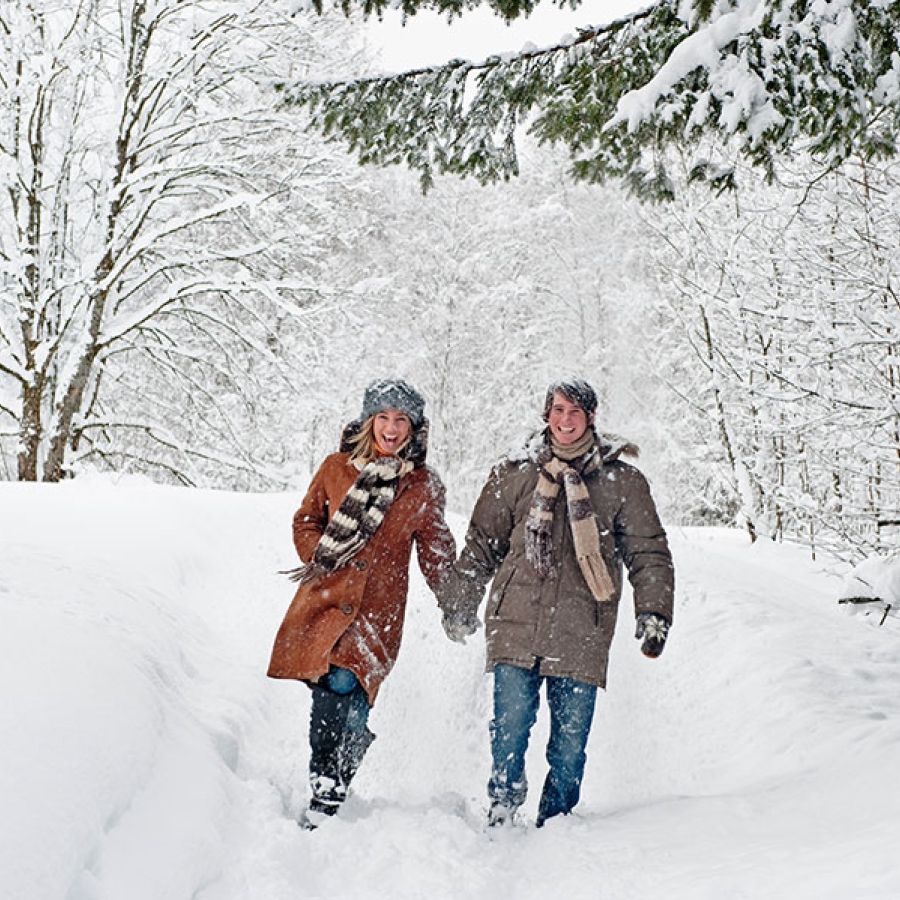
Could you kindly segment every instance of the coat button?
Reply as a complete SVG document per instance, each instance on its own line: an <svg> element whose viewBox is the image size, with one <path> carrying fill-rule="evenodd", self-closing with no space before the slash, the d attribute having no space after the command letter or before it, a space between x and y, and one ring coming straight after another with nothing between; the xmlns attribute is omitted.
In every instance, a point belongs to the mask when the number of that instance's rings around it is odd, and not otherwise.
<svg viewBox="0 0 900 900"><path fill-rule="evenodd" d="M344 604L341 609L345 615L352 615L353 611L353 606L349 604Z"/></svg>
<svg viewBox="0 0 900 900"><path fill-rule="evenodd" d="M358 570L365 570L367 567L367 562L364 560L358 560L355 564Z"/></svg>

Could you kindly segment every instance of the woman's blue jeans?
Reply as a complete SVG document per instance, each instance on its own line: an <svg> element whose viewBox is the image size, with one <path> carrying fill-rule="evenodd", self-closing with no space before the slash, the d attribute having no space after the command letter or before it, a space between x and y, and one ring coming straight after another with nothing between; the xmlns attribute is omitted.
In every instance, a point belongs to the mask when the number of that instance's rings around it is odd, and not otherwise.
<svg viewBox="0 0 900 900"><path fill-rule="evenodd" d="M374 736L368 728L369 705L366 693L351 671L332 666L328 674L317 683L311 684L312 692L309 737L311 750L309 772L312 795L311 808L333 814L346 797L348 788Z"/></svg>
<svg viewBox="0 0 900 900"><path fill-rule="evenodd" d="M530 669L499 663L494 669L494 715L490 725L492 770L487 792L491 802L515 809L524 802L527 792L525 758L531 730L538 716L540 684L545 683L551 723L550 735L546 751L549 770L544 783L537 818L537 826L553 816L569 813L579 800L586 759L585 749L593 720L597 687L569 678L540 675L538 664Z"/></svg>

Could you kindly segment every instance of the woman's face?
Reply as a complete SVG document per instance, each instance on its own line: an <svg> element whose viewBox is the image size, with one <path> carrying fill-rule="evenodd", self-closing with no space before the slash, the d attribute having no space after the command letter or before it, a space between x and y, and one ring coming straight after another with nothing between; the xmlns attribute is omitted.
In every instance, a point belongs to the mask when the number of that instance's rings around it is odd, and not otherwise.
<svg viewBox="0 0 900 900"><path fill-rule="evenodd" d="M577 404L572 402L561 392L554 392L553 401L547 419L551 432L560 445L569 445L575 443L584 435L591 423L585 411Z"/></svg>
<svg viewBox="0 0 900 900"><path fill-rule="evenodd" d="M395 409L388 409L375 413L373 427L375 440L380 450L387 455L396 455L410 437L412 432L411 421L405 413Z"/></svg>

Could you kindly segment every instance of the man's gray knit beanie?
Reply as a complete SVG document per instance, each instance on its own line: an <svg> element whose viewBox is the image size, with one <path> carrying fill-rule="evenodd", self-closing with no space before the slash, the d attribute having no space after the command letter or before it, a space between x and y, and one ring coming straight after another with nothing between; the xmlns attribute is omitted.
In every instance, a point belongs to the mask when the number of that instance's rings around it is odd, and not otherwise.
<svg viewBox="0 0 900 900"><path fill-rule="evenodd" d="M417 390L401 379L382 379L371 382L365 390L362 410L360 418L365 420L386 409L395 409L407 414L414 429L420 429L424 422L424 414L425 400Z"/></svg>

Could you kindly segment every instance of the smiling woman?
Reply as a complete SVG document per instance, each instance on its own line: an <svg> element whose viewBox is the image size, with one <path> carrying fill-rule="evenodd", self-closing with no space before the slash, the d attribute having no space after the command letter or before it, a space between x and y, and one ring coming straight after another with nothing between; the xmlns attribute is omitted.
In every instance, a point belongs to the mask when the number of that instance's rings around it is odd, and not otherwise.
<svg viewBox="0 0 900 900"><path fill-rule="evenodd" d="M485 7L476 8L450 23L444 16L429 10L422 11L404 21L400 10L386 10L381 20L372 19L367 27L373 45L379 49L381 67L389 73L442 64L456 58L480 61L492 55L514 54L530 47L547 47L562 42L579 28L606 23L650 4L632 0L588 0L576 9L561 9L552 3L542 2L529 17L506 23Z"/></svg>
<svg viewBox="0 0 900 900"><path fill-rule="evenodd" d="M432 590L437 591L455 557L455 541L444 519L445 491L437 474L425 464L428 429L423 395L401 379L382 379L366 387L361 414L344 428L339 451L327 457L313 478L293 521L294 544L303 565L289 574L300 585L276 637L268 673L272 678L300 680L311 689L309 783L312 797L298 824L310 830L337 813L374 736L367 726L370 709L399 652L405 614L411 554L415 543L419 570Z"/></svg>

